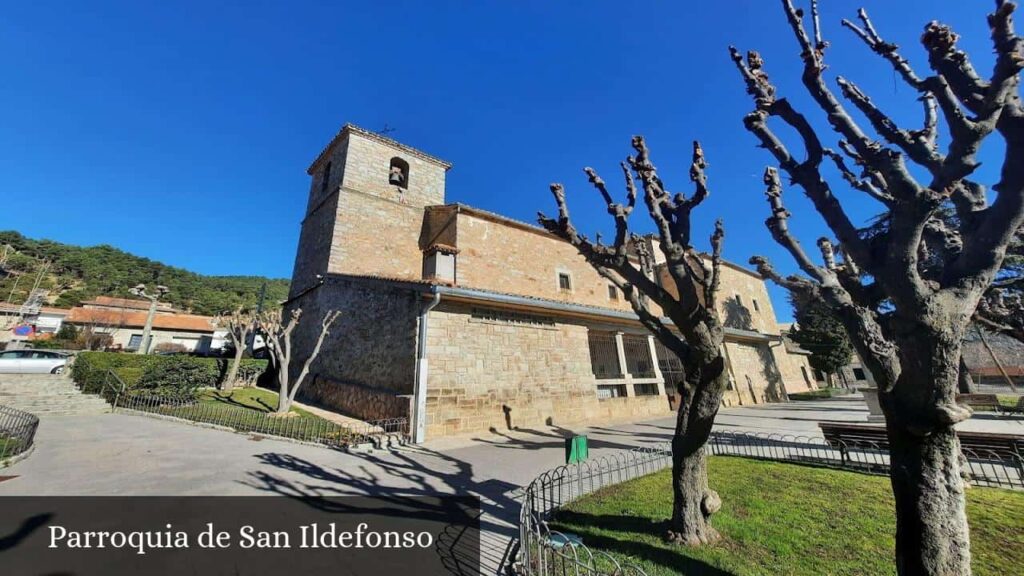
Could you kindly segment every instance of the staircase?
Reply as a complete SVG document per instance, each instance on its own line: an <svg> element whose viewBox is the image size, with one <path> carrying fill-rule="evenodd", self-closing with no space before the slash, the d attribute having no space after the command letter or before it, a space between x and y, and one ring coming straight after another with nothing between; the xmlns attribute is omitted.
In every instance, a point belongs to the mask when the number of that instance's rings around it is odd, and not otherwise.
<svg viewBox="0 0 1024 576"><path fill-rule="evenodd" d="M82 394L70 379L63 375L37 374L0 374L0 404L23 410L38 416L51 415L65 415L98 414L110 411L109 404L99 396Z"/></svg>

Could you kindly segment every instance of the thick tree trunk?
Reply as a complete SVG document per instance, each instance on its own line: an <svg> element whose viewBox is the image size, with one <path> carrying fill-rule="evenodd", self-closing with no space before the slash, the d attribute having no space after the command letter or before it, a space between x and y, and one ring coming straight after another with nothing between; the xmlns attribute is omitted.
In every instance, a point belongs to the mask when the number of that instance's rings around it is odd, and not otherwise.
<svg viewBox="0 0 1024 576"><path fill-rule="evenodd" d="M667 541L690 546L696 546L713 542L719 539L719 533L711 526L710 517L722 507L719 495L709 487L705 446L710 436L715 418L727 385L727 376L724 357L718 355L687 376L689 384L680 388L681 405L672 442L673 474L673 511L670 525L666 535Z"/></svg>
<svg viewBox="0 0 1024 576"><path fill-rule="evenodd" d="M710 525L710 518L721 506L721 501L717 493L709 488L707 473L707 464L703 442L697 447L692 439L676 436L673 441L673 513L667 539L676 543L692 546L707 544L718 540L720 534Z"/></svg>
<svg viewBox="0 0 1024 576"><path fill-rule="evenodd" d="M971 574L969 529L966 515L965 486L962 470L960 444L954 429L955 422L967 415L955 402L959 381L962 332L955 330L955 321L944 321L944 328L928 334L922 329L910 331L898 339L902 371L892 390L881 397L886 416L891 458L890 477L896 504L896 554L897 572L902 576L966 576Z"/></svg>
<svg viewBox="0 0 1024 576"><path fill-rule="evenodd" d="M898 575L928 575L963 576L971 574L969 532L965 504L965 484L961 474L960 445L952 426L922 436L903 430L890 428L889 432L892 467L890 475L896 504L896 558Z"/></svg>
<svg viewBox="0 0 1024 576"><path fill-rule="evenodd" d="M240 347L236 347L236 351L227 375L222 383L221 388L224 391L229 391L233 389L241 361L245 350Z"/></svg>

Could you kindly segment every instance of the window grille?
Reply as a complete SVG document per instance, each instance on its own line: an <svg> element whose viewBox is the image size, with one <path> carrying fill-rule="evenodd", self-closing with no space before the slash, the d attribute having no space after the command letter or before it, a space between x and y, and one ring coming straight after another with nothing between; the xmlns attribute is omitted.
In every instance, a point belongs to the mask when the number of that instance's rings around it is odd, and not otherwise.
<svg viewBox="0 0 1024 576"><path fill-rule="evenodd" d="M655 339L655 346L658 363L661 372L664 378L666 389L671 393L676 391L679 382L685 378L685 370L683 365L679 358L659 341Z"/></svg>
<svg viewBox="0 0 1024 576"><path fill-rule="evenodd" d="M598 385L597 390L597 395L599 399L607 399L621 397L626 397L626 386L623 384L616 384L614 385Z"/></svg>
<svg viewBox="0 0 1024 576"><path fill-rule="evenodd" d="M635 395L640 396L658 395L658 385L654 383L648 383L644 384L634 384L634 389Z"/></svg>
<svg viewBox="0 0 1024 576"><path fill-rule="evenodd" d="M623 337L623 343L628 371L634 378L652 378L656 376L650 353L647 337L642 335L625 334Z"/></svg>
<svg viewBox="0 0 1024 576"><path fill-rule="evenodd" d="M592 369L596 379L614 379L623 377L622 369L619 362L614 333L608 332L589 331L588 340Z"/></svg>

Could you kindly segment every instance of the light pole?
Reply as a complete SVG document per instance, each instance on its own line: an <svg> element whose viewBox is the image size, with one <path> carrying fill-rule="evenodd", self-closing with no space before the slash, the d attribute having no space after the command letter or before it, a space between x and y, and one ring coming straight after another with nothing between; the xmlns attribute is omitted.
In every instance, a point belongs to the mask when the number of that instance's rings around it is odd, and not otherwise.
<svg viewBox="0 0 1024 576"><path fill-rule="evenodd" d="M152 294L146 293L146 284L140 284L128 290L133 295L141 297L150 300L150 305L141 342L136 354L148 354L150 343L152 326L157 307L157 303L159 299L169 293L169 289L165 286L161 285L156 286L156 294Z"/></svg>

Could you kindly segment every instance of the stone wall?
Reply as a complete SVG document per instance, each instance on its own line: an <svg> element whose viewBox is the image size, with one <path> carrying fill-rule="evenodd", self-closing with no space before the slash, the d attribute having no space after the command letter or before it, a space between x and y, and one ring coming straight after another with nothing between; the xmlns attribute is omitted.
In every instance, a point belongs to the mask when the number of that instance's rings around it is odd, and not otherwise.
<svg viewBox="0 0 1024 576"><path fill-rule="evenodd" d="M373 275L401 279L414 280L422 278L423 257L419 243L419 238L424 216L423 208L348 189L342 189L337 207L328 271L332 273L359 275Z"/></svg>
<svg viewBox="0 0 1024 576"><path fill-rule="evenodd" d="M445 200L445 180L447 167L434 161L427 160L419 155L391 146L377 138L358 133L350 133L342 187L420 207L431 205L443 204ZM404 190L389 183L391 159L397 157L409 163L408 188ZM417 228L412 233L419 233Z"/></svg>
<svg viewBox="0 0 1024 576"><path fill-rule="evenodd" d="M441 302L441 306L430 313L427 339L428 379L427 402L427 437L486 431L491 428L507 430L509 425L525 428L586 422L595 423L627 418L654 417L671 413L665 396L646 396L598 400L595 380L591 370L586 325L555 321L542 315L521 314L515 321L489 320L487 314L474 313L474 306Z"/></svg>
<svg viewBox="0 0 1024 576"><path fill-rule="evenodd" d="M783 385L782 376L774 358L773 351L766 342L748 342L728 341L725 345L733 378L733 386L725 392L723 399L725 406L758 404L778 401L783 398Z"/></svg>
<svg viewBox="0 0 1024 576"><path fill-rule="evenodd" d="M538 229L524 229L497 222L461 211L456 222L459 253L457 257L457 282L459 286L496 291L622 310L632 310L620 293L617 300L609 299L609 281L599 275L571 245ZM559 289L558 273L569 273L572 286L570 292Z"/></svg>
<svg viewBox="0 0 1024 576"><path fill-rule="evenodd" d="M319 333L321 320L328 310L340 310L341 314L332 327L319 356L312 364L308 384L315 378L322 382L308 392L310 397L323 399L327 406L351 413L356 409L363 410L366 402L355 397L347 399L344 393L326 391L329 381L380 391L384 395L396 396L412 394L415 368L417 319L420 303L415 292L377 281L344 279L329 277L323 285L287 305L289 310L297 306L303 308L303 315L293 338L294 359L292 365L293 375L298 372L308 356Z"/></svg>
<svg viewBox="0 0 1024 576"><path fill-rule="evenodd" d="M411 418L411 395L397 395L393 393L348 382L338 381L316 376L302 392L303 399L322 406L333 407L350 416L368 421L396 418Z"/></svg>

